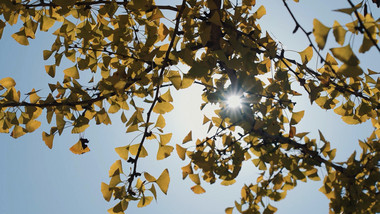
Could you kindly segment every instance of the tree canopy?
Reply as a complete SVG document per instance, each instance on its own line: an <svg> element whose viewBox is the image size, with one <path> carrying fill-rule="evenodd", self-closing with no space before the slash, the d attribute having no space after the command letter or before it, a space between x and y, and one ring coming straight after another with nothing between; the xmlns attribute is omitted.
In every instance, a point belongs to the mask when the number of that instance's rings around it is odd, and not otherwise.
<svg viewBox="0 0 380 214"><path fill-rule="evenodd" d="M1 0L0 5L0 39L4 28L22 23L21 28L11 36L21 45L26 45L37 36L37 31L51 31L56 39L49 50L43 50L43 59L54 63L45 66L46 73L53 78L62 70L64 75L62 81L48 85L51 93L43 94L37 89L25 92L18 91L15 80L11 77L0 79L0 132L7 133L16 138L35 131L41 126L41 121L50 125L50 130L42 131L42 139L49 148L53 148L54 137L68 131L79 135L92 125L110 125L115 118L112 114L118 114L128 133L142 133L137 139L114 149L120 157L109 169L110 180L101 183L101 192L107 201L113 198L119 201L108 213L124 213L129 206L145 207L157 198L157 190L167 193L170 181L168 168L157 175L151 174L138 165L140 159L152 155L161 160L175 153L187 163L182 168L183 179L194 181L192 191L197 194L205 192L200 180L211 184L220 181L222 185L232 184L241 171L243 162L251 162L261 171L257 180L243 186L234 207L227 207L224 212L229 213L235 210L241 213L273 213L278 210L270 202L284 199L288 191L296 187L298 181L323 180L323 186L319 189L330 201L329 207L331 213L380 213L380 146L379 142L380 132L380 78L378 69L361 64L358 55L368 54L370 50L379 56L380 18L372 15L380 4L378 0L355 2L347 0L347 8L337 9L341 16L351 16L352 22L340 24L337 20L332 26L327 26L317 19L313 20L313 29L305 29L290 8L299 1L279 1L293 20L294 32L303 34L309 41L304 50L298 50L299 58L290 57L289 51L259 25L260 18L266 14L266 8L254 0L233 1L225 0L183 0L181 5L158 5L152 0ZM311 103L341 116L343 122L354 125L370 121L373 126L373 133L365 139L358 140L361 151L353 153L347 160L340 162L334 161L336 150L320 131L318 139L313 139L308 132L297 132L297 125L303 118L305 111L295 111L294 96L307 96ZM219 106L214 116L204 116L203 125L208 126L208 135L200 139L193 139L192 131L178 144L171 144L172 133L165 133L165 114L173 110L171 91L185 89L195 84L204 86L201 109L214 103ZM91 137L81 137L69 150L79 155L89 152ZM158 142L158 150L153 154L146 145L147 141ZM72 62L71 67L59 68L63 57ZM228 100L232 97L241 104L233 106ZM329 40L335 40L334 46L325 46ZM132 112L128 119L125 111ZM174 19L169 18L169 14L175 14ZM353 45L354 39L361 45ZM87 83L85 76L92 79Z"/></svg>

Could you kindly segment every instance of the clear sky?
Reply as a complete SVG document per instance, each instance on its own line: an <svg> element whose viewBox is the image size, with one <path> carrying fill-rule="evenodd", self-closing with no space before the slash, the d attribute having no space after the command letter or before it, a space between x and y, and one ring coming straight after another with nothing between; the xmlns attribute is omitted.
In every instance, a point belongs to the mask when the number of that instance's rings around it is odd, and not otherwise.
<svg viewBox="0 0 380 214"><path fill-rule="evenodd" d="M47 131L46 121L41 118L42 126L34 133L25 135L15 140L7 134L0 134L0 213L9 214L42 214L46 213L63 214L77 214L81 213L102 214L115 203L107 202L103 199L100 189L101 182L109 182L108 171L113 162L120 159L113 148L129 144L136 134L126 134L124 125L120 122L120 112L111 117L113 125L92 126L85 131L84 137L89 139L91 152L81 155L70 153L69 148L78 140L79 136L70 134L70 130L66 130L62 136L56 136L52 151L42 142L41 131ZM176 214L207 213L211 214L224 213L224 207L233 206L235 200L239 200L242 183L255 182L258 172L251 163L245 165L235 184L227 187L216 184L210 186L203 183L207 193L197 196L189 189L194 184L188 180L182 180L181 167L188 164L189 160L181 161L174 150L171 157L162 161L155 161L156 144L148 142L147 146L152 157L139 160L138 168L158 177L164 168L169 168L171 181L167 197L159 192L157 201L145 208L136 208L136 204L131 203L126 213L151 213ZM49 33L38 32L36 40L30 40L30 46L26 47L19 45L9 36L18 29L5 28L3 37L0 41L0 78L12 76L17 82L16 88L25 94L33 88L42 89L39 94L49 94L47 84L62 80L62 75L52 79L45 73L44 65L50 63L42 61L42 50L49 49L53 41ZM309 131L317 138L319 129L337 150L337 160L345 160L357 147L357 139L362 139L371 133L372 127L369 123L358 126L345 125L333 112L321 110L303 97L297 99L297 109L306 110L304 119L297 127L297 131ZM171 90L174 100L174 110L165 116L167 126L164 131L173 133L171 145L182 142L187 133L192 129L197 136L204 134L204 130L200 128L203 117L199 109L201 101L200 95L202 88L194 87L179 91ZM262 26L275 38L282 42L286 50L301 51L307 47L306 38L302 33L292 34L294 25L280 0L258 1L258 5L264 2L268 13L261 19ZM289 192L285 200L273 204L279 208L278 213L328 213L328 200L318 190L322 183L309 181L308 183L299 182L297 187ZM309 0L301 0L299 4L289 2L300 22L307 29L312 30L312 20L316 17L326 25L332 26L333 20L346 15L330 11L334 9L348 7L347 1ZM378 52L359 59L373 70L379 71ZM378 7L371 6L375 17L379 17ZM71 65L65 62L57 71L60 72ZM333 40L332 34L329 34L329 41ZM299 57L296 53L288 56ZM336 46L336 43L327 43L331 45ZM176 4L172 2L163 4ZM320 175L325 175L321 170Z"/></svg>

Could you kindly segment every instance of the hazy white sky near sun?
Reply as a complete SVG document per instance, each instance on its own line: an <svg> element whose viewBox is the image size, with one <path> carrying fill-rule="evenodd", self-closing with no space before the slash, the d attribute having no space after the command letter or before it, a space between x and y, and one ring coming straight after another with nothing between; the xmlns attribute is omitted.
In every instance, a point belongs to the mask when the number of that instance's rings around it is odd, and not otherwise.
<svg viewBox="0 0 380 214"><path fill-rule="evenodd" d="M100 189L101 182L109 182L108 173L109 168L119 157L114 150L115 147L127 145L135 138L137 134L126 134L124 125L120 121L120 112L112 116L112 126L97 126L93 123L84 133L84 137L89 139L90 152L82 155L75 155L68 150L78 140L79 136L70 134L70 130L66 130L62 136L56 136L52 151L42 141L41 132L48 129L42 115L40 120L43 125L34 133L25 135L16 140L5 134L0 134L0 214L42 214L46 213L63 214L77 214L81 213L102 214L115 203L107 202L103 199ZM241 187L245 183L255 182L258 172L250 162L245 165L235 184L228 186L221 186L218 181L214 186L202 183L207 193L197 196L189 189L194 184L188 179L182 180L181 167L188 164L189 160L181 161L174 150L172 156L162 161L155 161L156 143L148 141L146 145L151 151L149 158L139 160L138 168L142 171L147 171L157 177L165 168L169 168L171 181L169 188L168 195L158 194L158 200L145 208L137 208L135 203L130 203L127 213L135 213L146 214L151 213L176 214L207 213L211 214L224 213L224 208L234 205L234 200L239 200ZM25 47L18 44L9 36L17 31L19 27L10 28L6 27L0 43L0 79L9 76L13 77L17 83L16 87L23 95L33 89L42 89L39 95L48 95L47 83L54 83L62 79L62 74L52 79L45 73L44 65L49 63L42 60L42 50L50 49L53 39L50 33L38 32L35 40L30 40L30 45ZM333 112L321 110L314 105L312 107L306 97L296 99L298 110L306 110L304 119L297 127L297 131L310 131L312 137L318 137L318 128L337 150L337 160L342 160L358 149L357 140L369 136L373 127L369 123L358 126L345 125ZM167 126L164 131L173 133L171 145L181 142L189 131L193 130L193 139L204 135L207 130L201 127L203 116L200 110L202 87L196 86L185 90L177 91L172 87L171 92L174 98L174 110L165 116ZM285 50L301 51L307 47L307 40L301 32L292 34L295 25L280 0L257 0L258 5L264 3L268 14L260 20L261 26L284 45ZM297 187L289 192L284 200L273 204L279 208L278 213L328 213L328 200L318 190L322 183L309 181L306 183L299 182ZM312 30L312 20L317 17L323 24L332 26L334 19L350 20L349 16L331 11L349 6L346 1L312 0L301 0L299 4L288 2L302 25L307 29ZM379 71L378 52L361 57L361 63L369 65L371 69ZM156 4L179 4L180 0L172 1L156 0ZM58 68L57 73L70 66L66 61ZM290 51L286 54L299 60L298 53ZM371 6L375 18L379 16L378 8ZM126 172L130 166L124 163ZM320 170L319 175L324 176L324 171ZM336 45L334 41L326 45ZM333 40L331 33L328 41ZM83 78L91 79L83 74ZM140 141L138 136L134 142Z"/></svg>

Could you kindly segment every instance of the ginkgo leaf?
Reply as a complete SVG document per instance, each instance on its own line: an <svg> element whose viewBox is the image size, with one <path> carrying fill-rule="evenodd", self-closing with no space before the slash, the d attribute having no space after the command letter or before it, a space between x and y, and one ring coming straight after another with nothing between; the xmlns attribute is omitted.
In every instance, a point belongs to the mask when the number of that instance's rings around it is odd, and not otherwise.
<svg viewBox="0 0 380 214"><path fill-rule="evenodd" d="M168 189L170 181L170 178L168 169L165 169L161 174L157 180L156 181L157 184L161 190L164 194L167 194Z"/></svg>
<svg viewBox="0 0 380 214"><path fill-rule="evenodd" d="M189 177L195 184L200 185L200 181L199 174L189 174Z"/></svg>
<svg viewBox="0 0 380 214"><path fill-rule="evenodd" d="M266 10L264 6L262 4L254 14L253 16L255 19L259 19L266 14Z"/></svg>
<svg viewBox="0 0 380 214"><path fill-rule="evenodd" d="M48 148L52 149L54 137L54 136L52 133L51 135L46 133L47 132L42 132L42 138L45 143L48 147Z"/></svg>
<svg viewBox="0 0 380 214"><path fill-rule="evenodd" d="M192 132L191 130L183 140L182 144L184 144L190 141L192 141Z"/></svg>
<svg viewBox="0 0 380 214"><path fill-rule="evenodd" d="M197 194L201 194L207 192L203 189L205 188L203 188L199 185L194 185L196 186L191 187L191 189L193 192Z"/></svg>
<svg viewBox="0 0 380 214"><path fill-rule="evenodd" d="M84 142L83 144L81 139L79 140L78 141L78 142L71 147L70 150L72 152L75 154L82 154L90 151L89 147L87 146L85 146L85 149L83 145L85 145Z"/></svg>
<svg viewBox="0 0 380 214"><path fill-rule="evenodd" d="M232 214L233 210L233 207L229 207L225 209L225 213L228 214Z"/></svg>
<svg viewBox="0 0 380 214"><path fill-rule="evenodd" d="M52 77L54 78L55 77L56 65L45 65L45 69L47 74Z"/></svg>
<svg viewBox="0 0 380 214"><path fill-rule="evenodd" d="M338 69L338 73L341 73L347 77L357 77L361 75L362 73L363 75L363 70L358 65L354 66L348 65L349 64L344 64Z"/></svg>
<svg viewBox="0 0 380 214"><path fill-rule="evenodd" d="M291 120L290 125L294 125L299 123L302 118L303 118L304 114L305 111L302 111L298 112L293 112Z"/></svg>
<svg viewBox="0 0 380 214"><path fill-rule="evenodd" d="M185 160L186 154L186 149L177 144L176 145L176 150L179 157L183 160Z"/></svg>
<svg viewBox="0 0 380 214"><path fill-rule="evenodd" d="M40 127L41 123L41 122L36 120L32 120L28 122L25 127L26 127L26 131L30 133L34 131Z"/></svg>
<svg viewBox="0 0 380 214"><path fill-rule="evenodd" d="M20 31L16 33L12 34L12 38L14 38L19 44L23 45L27 46L25 45L29 45L29 43L26 34L25 36L25 31L23 30L24 31Z"/></svg>
<svg viewBox="0 0 380 214"><path fill-rule="evenodd" d="M124 200L122 200L112 208L108 209L109 214L124 214L124 212L128 207L128 200L127 202L124 198Z"/></svg>
<svg viewBox="0 0 380 214"><path fill-rule="evenodd" d="M164 146L160 146L157 153L157 160L162 160L170 156L171 153L174 149L174 147L166 145L162 145Z"/></svg>
<svg viewBox="0 0 380 214"><path fill-rule="evenodd" d="M8 89L9 88L13 87L17 84L16 83L13 78L9 77L6 77L0 80L0 85Z"/></svg>
<svg viewBox="0 0 380 214"><path fill-rule="evenodd" d="M300 54L303 65L304 64L308 63L311 59L313 55L313 50L311 46L308 46L306 49L301 52L297 52Z"/></svg>
<svg viewBox="0 0 380 214"><path fill-rule="evenodd" d="M157 179L153 176L146 172L144 172L144 176L147 181L151 182L155 182Z"/></svg>
<svg viewBox="0 0 380 214"><path fill-rule="evenodd" d="M163 41L167 36L169 32L168 28L162 23L161 23L158 30L158 36L160 41Z"/></svg>
<svg viewBox="0 0 380 214"><path fill-rule="evenodd" d="M333 28L332 26L333 30L333 34L337 43L341 45L343 45L345 40L345 36L347 31L338 23L340 22L334 21Z"/></svg>
<svg viewBox="0 0 380 214"><path fill-rule="evenodd" d="M313 33L318 46L321 49L323 49L325 46L328 34L330 30L330 28L325 26L321 22L316 19L314 19L313 22Z"/></svg>
<svg viewBox="0 0 380 214"><path fill-rule="evenodd" d="M120 178L120 174L115 174L113 177L112 175L109 185L111 188L116 186L117 185L122 182Z"/></svg>
<svg viewBox="0 0 380 214"><path fill-rule="evenodd" d="M166 134L160 135L160 143L163 145L165 145L170 142L172 135L172 133L170 133Z"/></svg>
<svg viewBox="0 0 380 214"><path fill-rule="evenodd" d="M123 173L121 160L118 160L114 162L111 166L109 172L109 177L111 177L118 174L122 174Z"/></svg>
<svg viewBox="0 0 380 214"><path fill-rule="evenodd" d="M160 114L164 114L171 111L174 108L172 104L168 102L157 102L153 109L153 112Z"/></svg>
<svg viewBox="0 0 380 214"><path fill-rule="evenodd" d="M25 133L26 135L26 130L20 126L19 125L15 125L13 130L11 134L11 135L13 138L17 138L23 136Z"/></svg>
<svg viewBox="0 0 380 214"><path fill-rule="evenodd" d="M78 70L76 66L75 66L68 68L63 71L65 75L66 75L75 79L79 79L79 74Z"/></svg>
<svg viewBox="0 0 380 214"><path fill-rule="evenodd" d="M140 207L144 207L150 204L153 199L153 197L151 196L145 196L143 197L142 197L138 203L137 207L142 208Z"/></svg>
<svg viewBox="0 0 380 214"><path fill-rule="evenodd" d="M135 156L137 155L138 149L140 144L133 144L135 145L131 145L129 148L130 153ZM144 157L148 156L148 152L147 151L144 147L143 145L141 148L141 153L140 151L139 157L143 158Z"/></svg>
<svg viewBox="0 0 380 214"><path fill-rule="evenodd" d="M42 21L40 27L41 31L47 31L54 25L55 21L56 20L45 15L43 16L42 17Z"/></svg>
<svg viewBox="0 0 380 214"><path fill-rule="evenodd" d="M123 159L126 160L128 160L129 152L129 146L122 146L124 147L119 147L115 148L116 153Z"/></svg>
<svg viewBox="0 0 380 214"><path fill-rule="evenodd" d="M355 66L359 64L360 62L358 58L356 57L351 48L350 45L347 45L347 46L335 48L332 48L330 49L334 56L338 59L344 63L348 65Z"/></svg>
<svg viewBox="0 0 380 214"><path fill-rule="evenodd" d="M221 183L221 185L228 186L233 184L236 183L236 180L234 179L230 180L223 180Z"/></svg>
<svg viewBox="0 0 380 214"><path fill-rule="evenodd" d="M157 119L155 126L156 127L163 129L165 127L166 123L164 117L160 114Z"/></svg>
<svg viewBox="0 0 380 214"><path fill-rule="evenodd" d="M108 201L110 201L112 194L112 190L110 190L109 185L103 182L101 184L101 191L105 200Z"/></svg>
<svg viewBox="0 0 380 214"><path fill-rule="evenodd" d="M162 95L161 96L162 99L167 102L173 102L173 99L170 92L170 88L168 91L167 89L167 92Z"/></svg>

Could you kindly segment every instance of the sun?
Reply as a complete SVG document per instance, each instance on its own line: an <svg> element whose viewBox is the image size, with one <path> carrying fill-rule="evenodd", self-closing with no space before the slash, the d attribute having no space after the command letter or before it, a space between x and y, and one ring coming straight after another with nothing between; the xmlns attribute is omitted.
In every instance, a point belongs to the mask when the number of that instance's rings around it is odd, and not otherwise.
<svg viewBox="0 0 380 214"><path fill-rule="evenodd" d="M236 95L232 95L228 97L227 100L227 106L230 108L240 108L242 106L241 97L241 96Z"/></svg>

